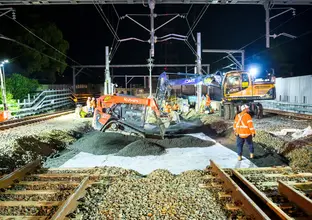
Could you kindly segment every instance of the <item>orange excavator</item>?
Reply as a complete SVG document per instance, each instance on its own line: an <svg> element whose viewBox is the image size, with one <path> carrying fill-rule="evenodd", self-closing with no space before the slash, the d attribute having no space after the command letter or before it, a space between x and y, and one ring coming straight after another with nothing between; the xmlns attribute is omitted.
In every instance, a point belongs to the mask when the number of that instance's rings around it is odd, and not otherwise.
<svg viewBox="0 0 312 220"><path fill-rule="evenodd" d="M163 139L165 132L165 125L167 118L166 116L162 117L155 100L152 98L139 98L134 96L116 95L104 95L97 99L96 107L93 118L93 127L97 130L104 132L115 132L122 133L128 135L133 135L143 137L151 137L155 138L155 136L162 137Z"/></svg>

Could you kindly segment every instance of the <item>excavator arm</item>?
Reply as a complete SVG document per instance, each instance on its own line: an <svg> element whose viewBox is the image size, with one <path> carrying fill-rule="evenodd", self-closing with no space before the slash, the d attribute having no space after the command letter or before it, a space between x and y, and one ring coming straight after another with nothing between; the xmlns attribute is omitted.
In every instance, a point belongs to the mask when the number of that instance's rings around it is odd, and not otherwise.
<svg viewBox="0 0 312 220"><path fill-rule="evenodd" d="M221 88L222 78L222 74L219 73L215 74L201 75L190 73L168 73L164 72L159 76L158 83L156 92L156 96L157 104L160 106L164 99L165 101L167 96L168 97L169 97L172 86L181 85L196 85L200 83L203 85L216 87ZM191 76L187 78L169 79L168 74Z"/></svg>

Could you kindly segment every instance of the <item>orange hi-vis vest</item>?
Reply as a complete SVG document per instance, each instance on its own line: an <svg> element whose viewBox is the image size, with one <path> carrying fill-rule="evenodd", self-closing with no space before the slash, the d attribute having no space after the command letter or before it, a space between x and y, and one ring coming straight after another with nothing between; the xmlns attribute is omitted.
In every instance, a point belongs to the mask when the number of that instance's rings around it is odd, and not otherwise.
<svg viewBox="0 0 312 220"><path fill-rule="evenodd" d="M172 108L171 105L169 105L169 104L164 107L164 112L169 113L170 113Z"/></svg>
<svg viewBox="0 0 312 220"><path fill-rule="evenodd" d="M209 96L207 96L206 99L206 106L210 106L211 102L211 100Z"/></svg>
<svg viewBox="0 0 312 220"><path fill-rule="evenodd" d="M236 115L234 123L234 132L240 136L238 137L245 138L246 138L251 135L255 134L255 130L253 126L252 118L251 117L246 111L242 111L242 112Z"/></svg>
<svg viewBox="0 0 312 220"><path fill-rule="evenodd" d="M174 104L172 108L172 110L177 111L179 110L179 106L176 104Z"/></svg>

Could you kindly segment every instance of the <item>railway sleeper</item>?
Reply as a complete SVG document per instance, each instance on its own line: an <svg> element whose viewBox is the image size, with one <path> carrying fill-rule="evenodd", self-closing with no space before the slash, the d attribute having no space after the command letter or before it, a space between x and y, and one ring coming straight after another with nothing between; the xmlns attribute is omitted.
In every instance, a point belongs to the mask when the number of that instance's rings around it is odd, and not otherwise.
<svg viewBox="0 0 312 220"><path fill-rule="evenodd" d="M59 191L61 190L55 191L51 190L46 193L45 193L44 189L43 191L39 191L39 193L35 192L38 190L24 190L20 191L7 191L3 193L0 194L0 201L39 201L43 200L48 201L62 201L66 199L72 192L73 191L65 191L67 190ZM30 192L27 191L32 191Z"/></svg>
<svg viewBox="0 0 312 220"><path fill-rule="evenodd" d="M15 202L20 204L19 206L18 204L14 205L11 201L11 205L7 204L3 205L0 205L0 216L48 216L52 216L54 212L55 213L57 209L60 204L60 202L48 203L50 204L45 205L42 201L41 204L35 205L35 204L31 206L32 205L21 204L20 200L19 202Z"/></svg>
<svg viewBox="0 0 312 220"><path fill-rule="evenodd" d="M9 189L14 190L72 190L76 188L79 184L79 182L58 181L36 181L22 181L17 184L14 185Z"/></svg>

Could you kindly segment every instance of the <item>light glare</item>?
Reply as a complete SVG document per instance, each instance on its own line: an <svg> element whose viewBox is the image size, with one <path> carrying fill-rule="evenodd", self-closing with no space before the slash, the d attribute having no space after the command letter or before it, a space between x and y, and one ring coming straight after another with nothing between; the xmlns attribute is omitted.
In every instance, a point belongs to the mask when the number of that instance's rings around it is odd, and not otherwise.
<svg viewBox="0 0 312 220"><path fill-rule="evenodd" d="M258 72L258 68L254 67L252 67L251 69L250 67L249 73L250 71L251 75L255 76L255 74L256 76Z"/></svg>

